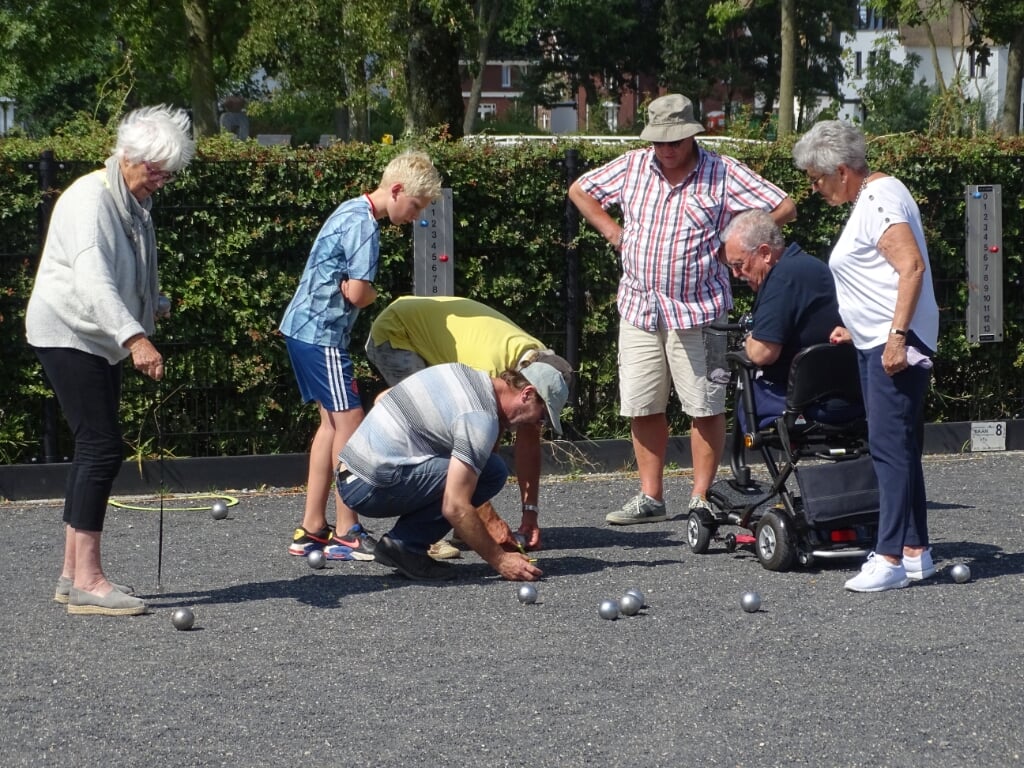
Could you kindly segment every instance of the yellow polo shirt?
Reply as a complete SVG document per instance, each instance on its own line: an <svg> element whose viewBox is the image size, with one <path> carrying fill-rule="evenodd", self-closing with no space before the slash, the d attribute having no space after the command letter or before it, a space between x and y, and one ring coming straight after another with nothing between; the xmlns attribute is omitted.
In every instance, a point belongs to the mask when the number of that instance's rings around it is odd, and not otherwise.
<svg viewBox="0 0 1024 768"><path fill-rule="evenodd" d="M414 351L429 365L448 363L461 363L496 376L506 369L514 369L525 352L546 348L544 344L524 331L503 314L477 301L460 297L429 297L407 296L396 299L378 315L371 326L370 335L374 344L379 345L388 341L393 348Z"/></svg>

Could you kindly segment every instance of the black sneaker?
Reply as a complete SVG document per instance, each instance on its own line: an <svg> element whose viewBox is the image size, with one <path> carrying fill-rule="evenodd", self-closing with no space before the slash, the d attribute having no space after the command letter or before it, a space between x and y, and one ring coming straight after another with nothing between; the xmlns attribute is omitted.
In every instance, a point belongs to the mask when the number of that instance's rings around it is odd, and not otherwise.
<svg viewBox="0 0 1024 768"><path fill-rule="evenodd" d="M350 560L373 561L376 542L370 534L361 524L357 523L342 536L336 532L332 533L324 549L325 559L334 560Z"/></svg>
<svg viewBox="0 0 1024 768"><path fill-rule="evenodd" d="M294 532L292 541L289 547L289 554L304 557L314 550L323 550L329 540L334 534L333 529L328 526L316 532L310 532L301 527L297 528Z"/></svg>
<svg viewBox="0 0 1024 768"><path fill-rule="evenodd" d="M425 554L412 552L399 542L392 540L387 534L378 539L374 554L376 562L394 568L404 576L412 580L423 581L439 581L454 578L456 574L454 569L449 563L437 561Z"/></svg>

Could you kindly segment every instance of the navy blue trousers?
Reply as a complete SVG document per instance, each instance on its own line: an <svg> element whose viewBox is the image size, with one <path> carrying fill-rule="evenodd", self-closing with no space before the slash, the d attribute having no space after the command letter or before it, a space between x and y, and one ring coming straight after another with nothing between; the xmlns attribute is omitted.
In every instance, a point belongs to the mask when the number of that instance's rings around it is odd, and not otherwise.
<svg viewBox="0 0 1024 768"><path fill-rule="evenodd" d="M925 547L929 544L925 487L922 463L923 441L923 408L931 371L917 366L911 366L893 376L886 375L881 362L884 345L866 350L858 350L858 362L868 424L868 439L880 493L880 513L878 537L875 550L878 554L902 557L904 547Z"/></svg>

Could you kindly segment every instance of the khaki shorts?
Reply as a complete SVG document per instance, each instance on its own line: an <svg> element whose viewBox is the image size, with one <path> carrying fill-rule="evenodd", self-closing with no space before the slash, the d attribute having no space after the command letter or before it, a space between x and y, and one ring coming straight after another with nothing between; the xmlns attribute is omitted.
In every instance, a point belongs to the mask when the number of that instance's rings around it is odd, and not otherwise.
<svg viewBox="0 0 1024 768"><path fill-rule="evenodd" d="M727 334L704 327L681 330L660 329L652 332L639 329L621 319L619 328L618 365L620 386L621 416L634 417L665 413L673 385L685 413L692 417L712 416L724 413L729 372L726 360Z"/></svg>

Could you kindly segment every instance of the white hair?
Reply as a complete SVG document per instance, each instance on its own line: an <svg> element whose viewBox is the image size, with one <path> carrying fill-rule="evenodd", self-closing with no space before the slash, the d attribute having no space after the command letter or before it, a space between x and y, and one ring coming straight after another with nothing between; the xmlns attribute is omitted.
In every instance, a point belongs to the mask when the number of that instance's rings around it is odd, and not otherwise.
<svg viewBox="0 0 1024 768"><path fill-rule="evenodd" d="M164 170L173 173L180 171L194 158L195 144L191 134L191 122L186 111L162 105L138 108L126 115L119 125L117 135L117 143L113 153L133 164L146 161L161 165Z"/></svg>

